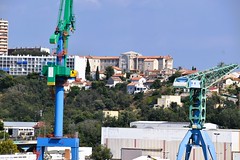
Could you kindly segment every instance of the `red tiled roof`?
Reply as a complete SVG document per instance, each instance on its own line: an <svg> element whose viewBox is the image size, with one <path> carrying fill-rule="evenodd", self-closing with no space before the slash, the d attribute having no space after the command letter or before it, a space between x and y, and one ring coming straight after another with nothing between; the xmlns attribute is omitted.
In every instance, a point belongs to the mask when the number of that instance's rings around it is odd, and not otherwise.
<svg viewBox="0 0 240 160"><path fill-rule="evenodd" d="M123 77L125 75L123 74L115 74L111 77Z"/></svg>
<svg viewBox="0 0 240 160"><path fill-rule="evenodd" d="M123 81L118 77L116 77L112 76L111 78L115 81Z"/></svg>
<svg viewBox="0 0 240 160"><path fill-rule="evenodd" d="M159 73L161 71L159 70L146 70L149 72L155 72Z"/></svg>
<svg viewBox="0 0 240 160"><path fill-rule="evenodd" d="M152 62L153 61L157 59L144 59L144 62Z"/></svg>
<svg viewBox="0 0 240 160"><path fill-rule="evenodd" d="M136 58L141 59L160 59L164 57L162 56L139 56Z"/></svg>
<svg viewBox="0 0 240 160"><path fill-rule="evenodd" d="M119 59L119 57L117 56L86 56L87 59Z"/></svg>
<svg viewBox="0 0 240 160"><path fill-rule="evenodd" d="M187 75L192 74L198 72L197 70L190 70L182 69L184 70L180 70L181 74L183 75Z"/></svg>
<svg viewBox="0 0 240 160"><path fill-rule="evenodd" d="M130 80L135 81L137 81L141 79L143 77L134 77Z"/></svg>

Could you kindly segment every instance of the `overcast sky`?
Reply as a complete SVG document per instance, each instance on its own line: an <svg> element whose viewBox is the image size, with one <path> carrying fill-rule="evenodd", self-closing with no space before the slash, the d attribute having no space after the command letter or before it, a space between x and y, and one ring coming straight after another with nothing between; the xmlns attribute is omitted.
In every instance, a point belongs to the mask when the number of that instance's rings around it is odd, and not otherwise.
<svg viewBox="0 0 240 160"><path fill-rule="evenodd" d="M240 0L74 0L74 12L77 20L75 33L70 36L69 43L69 54L74 55L117 56L124 52L131 51L137 52L145 56L156 55L171 55L174 59L174 67L181 66L187 68L194 66L201 70L217 65L219 62L232 63L240 63ZM42 46L43 47L54 48L55 46L49 44L49 38L54 31L57 23L59 0L0 0L0 17L9 21L9 48Z"/></svg>

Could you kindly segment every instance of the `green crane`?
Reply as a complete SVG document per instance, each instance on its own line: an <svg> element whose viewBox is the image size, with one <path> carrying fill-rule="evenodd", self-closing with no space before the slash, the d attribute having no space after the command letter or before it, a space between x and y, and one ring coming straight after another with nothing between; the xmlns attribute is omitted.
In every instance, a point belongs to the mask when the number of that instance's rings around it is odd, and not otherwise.
<svg viewBox="0 0 240 160"><path fill-rule="evenodd" d="M45 147L71 147L71 152L72 160L78 160L79 154L79 140L77 136L74 138L69 138L63 137L63 122L64 100L64 85L68 78L72 77L76 77L77 72L67 67L67 58L68 42L69 32L75 30L74 26L75 20L72 10L73 10L73 0L60 0L60 6L57 26L54 33L50 38L50 44L57 44L56 56L57 56L56 62L48 65L43 66L43 72L42 70L43 75L47 76L47 85L55 86L55 116L54 133L53 137L48 138L44 138L38 137L37 142L37 149L38 155L37 160L44 160L44 153ZM64 16L63 14L64 11Z"/></svg>
<svg viewBox="0 0 240 160"><path fill-rule="evenodd" d="M181 158L186 148L185 160L188 160L193 146L197 146L202 147L205 160L209 160L207 150L209 150L212 160L216 160L216 155L215 150L213 144L210 139L206 132L203 130L203 126L206 120L206 93L208 88L222 79L223 77L239 67L237 64L232 64L228 65L218 66L210 69L185 76L179 77L174 80L173 86L176 88L181 88L189 90L190 96L189 118L192 129L188 131L186 135L182 141L179 147L178 155L177 156L177 160L181 160Z"/></svg>
<svg viewBox="0 0 240 160"><path fill-rule="evenodd" d="M56 85L57 81L56 79L57 77L61 77L66 79L70 77L76 77L77 72L75 71L71 71L71 69L67 67L67 62L68 44L69 32L72 31L72 33L75 29L75 17L73 14L73 0L61 0L60 3L59 13L58 18L57 26L54 32L51 36L50 39L50 43L53 44L57 44L56 53L55 53L57 57L56 64L50 64L43 67L43 75L47 76L47 84L52 86ZM64 16L63 14L64 11Z"/></svg>

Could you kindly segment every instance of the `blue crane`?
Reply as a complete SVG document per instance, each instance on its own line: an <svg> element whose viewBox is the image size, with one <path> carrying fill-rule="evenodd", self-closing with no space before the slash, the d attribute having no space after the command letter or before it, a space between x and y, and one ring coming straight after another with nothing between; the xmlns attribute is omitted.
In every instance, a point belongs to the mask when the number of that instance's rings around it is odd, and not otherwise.
<svg viewBox="0 0 240 160"><path fill-rule="evenodd" d="M61 0L60 5L57 26L53 34L50 38L50 44L57 44L56 55L57 56L56 63L54 63L43 66L42 74L47 77L47 85L51 86L55 86L55 115L54 133L53 137L45 138L47 137L37 137L37 153L40 153L36 160L44 160L44 155L45 147L71 147L71 152L72 160L79 160L79 140L77 136L74 138L67 138L63 137L63 122L64 100L64 84L69 78L77 76L77 72L67 67L67 58L68 44L69 32L75 30L75 19L73 13L73 0Z"/></svg>
<svg viewBox="0 0 240 160"><path fill-rule="evenodd" d="M219 66L203 71L202 71L185 76L179 77L175 79L173 84L174 88L181 88L189 90L190 96L189 118L190 122L191 129L189 130L180 144L177 156L177 160L181 160L185 150L185 160L189 159L192 147L195 146L202 147L202 149L205 160L209 160L209 156L208 151L212 159L212 160L216 160L216 154L214 146L210 138L205 130L203 126L205 122L206 118L206 93L208 88L222 79L223 77L239 67L237 64L232 64L228 65Z"/></svg>

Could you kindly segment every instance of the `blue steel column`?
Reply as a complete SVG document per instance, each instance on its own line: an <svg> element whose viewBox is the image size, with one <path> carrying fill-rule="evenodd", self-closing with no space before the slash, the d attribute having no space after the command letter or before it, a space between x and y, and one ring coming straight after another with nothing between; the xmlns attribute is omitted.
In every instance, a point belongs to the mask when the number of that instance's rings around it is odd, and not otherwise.
<svg viewBox="0 0 240 160"><path fill-rule="evenodd" d="M62 137L63 135L63 118L64 102L64 90L63 86L56 86L56 93L55 97L56 95L55 108L55 121L54 136L57 137Z"/></svg>
<svg viewBox="0 0 240 160"><path fill-rule="evenodd" d="M55 100L55 118L54 135L56 137L62 137L63 135L63 120L64 102L64 89L61 81L63 81L58 77L57 76L56 81L55 94L56 99ZM58 43L57 54L57 59L56 61L57 65L64 66L65 62L65 57L64 60L61 56L63 55L61 55L63 51L64 42L63 41L63 37L64 36L60 35Z"/></svg>

